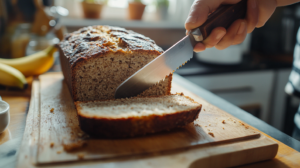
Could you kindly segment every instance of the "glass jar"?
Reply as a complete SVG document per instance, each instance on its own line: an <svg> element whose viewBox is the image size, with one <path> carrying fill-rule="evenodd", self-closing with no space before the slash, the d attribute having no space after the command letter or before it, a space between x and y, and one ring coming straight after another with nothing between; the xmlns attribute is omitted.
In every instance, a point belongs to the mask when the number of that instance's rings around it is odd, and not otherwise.
<svg viewBox="0 0 300 168"><path fill-rule="evenodd" d="M40 36L35 34L31 34L29 43L28 44L26 51L26 55L30 55L42 50L46 49L49 46L55 44L59 42L59 39L55 37L55 34L51 33L49 33L45 36Z"/></svg>
<svg viewBox="0 0 300 168"><path fill-rule="evenodd" d="M26 48L29 42L30 38L30 33L31 25L27 23L24 23L19 25L18 24L17 28L16 28L11 40L11 57L14 58L24 57L26 54Z"/></svg>

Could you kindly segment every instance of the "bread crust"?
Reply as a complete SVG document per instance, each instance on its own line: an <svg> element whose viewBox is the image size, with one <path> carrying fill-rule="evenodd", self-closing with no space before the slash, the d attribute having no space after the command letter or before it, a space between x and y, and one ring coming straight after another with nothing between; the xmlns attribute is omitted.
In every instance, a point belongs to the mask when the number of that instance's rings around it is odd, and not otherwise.
<svg viewBox="0 0 300 168"><path fill-rule="evenodd" d="M90 27L85 27L78 30L65 36L64 40L57 45L62 49L64 56L68 58L72 68L78 61L91 58L91 57L98 56L109 51L114 52L121 52L128 53L134 51L147 52L153 54L160 55L163 51L154 41L149 38L142 35L126 29L118 27L106 26L88 26ZM100 36L99 33L100 31L110 33L111 37L117 38L116 44L114 44L105 37Z"/></svg>
<svg viewBox="0 0 300 168"><path fill-rule="evenodd" d="M81 108L79 105L80 102L75 102L75 104L81 129L88 134L94 137L101 138L126 138L160 132L164 131L168 131L177 127L181 127L186 125L192 122L197 119L202 107L201 103L196 108L186 111L179 111L175 113L160 115L150 115L137 117L117 118L116 119L93 116L88 116L81 113ZM184 96L194 102L194 100L186 96ZM152 97L157 97L156 95Z"/></svg>

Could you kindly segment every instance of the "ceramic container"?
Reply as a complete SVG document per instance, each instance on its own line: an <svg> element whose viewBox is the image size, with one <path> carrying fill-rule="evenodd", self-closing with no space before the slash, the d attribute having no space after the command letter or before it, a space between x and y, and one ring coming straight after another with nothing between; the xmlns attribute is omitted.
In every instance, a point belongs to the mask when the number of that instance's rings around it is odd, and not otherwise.
<svg viewBox="0 0 300 168"><path fill-rule="evenodd" d="M131 20L141 20L144 12L144 10L146 6L147 5L145 5L141 3L134 2L130 2L128 5L128 18Z"/></svg>
<svg viewBox="0 0 300 168"><path fill-rule="evenodd" d="M8 103L7 103L3 101L2 100L0 96L0 134L6 129L9 124L10 120L9 109L10 108Z"/></svg>
<svg viewBox="0 0 300 168"><path fill-rule="evenodd" d="M99 3L92 3L84 2L84 1L80 4L82 5L83 13L85 18L93 19L97 19L101 18L101 14L103 6L103 4Z"/></svg>

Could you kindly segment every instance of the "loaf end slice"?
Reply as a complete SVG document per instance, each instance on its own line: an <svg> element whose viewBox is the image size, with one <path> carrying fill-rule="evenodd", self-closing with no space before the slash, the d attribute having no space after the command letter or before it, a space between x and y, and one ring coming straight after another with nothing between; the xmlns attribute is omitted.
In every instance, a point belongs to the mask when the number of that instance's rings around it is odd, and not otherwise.
<svg viewBox="0 0 300 168"><path fill-rule="evenodd" d="M108 26L100 26L91 26L82 28L65 36L64 40L57 44L60 54L60 59L63 75L74 101L84 101L105 100L114 99L115 92L118 86L129 77L164 52L153 40L145 36L123 28ZM139 95L144 97L153 96L166 95L170 94L171 83L172 79L172 73L166 79L159 82L154 86Z"/></svg>
<svg viewBox="0 0 300 168"><path fill-rule="evenodd" d="M174 128L184 126L194 121L199 115L202 105L197 103L192 99L181 94L177 94L175 95L170 95L155 97L137 97L126 99L122 99L101 101L75 102L81 129L88 134L95 137L108 138L122 138L138 136L170 130Z"/></svg>

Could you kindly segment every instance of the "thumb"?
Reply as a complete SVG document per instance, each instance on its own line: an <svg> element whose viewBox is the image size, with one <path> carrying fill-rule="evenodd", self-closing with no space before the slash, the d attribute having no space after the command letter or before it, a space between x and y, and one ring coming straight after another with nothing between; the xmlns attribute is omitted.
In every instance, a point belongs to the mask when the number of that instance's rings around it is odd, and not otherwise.
<svg viewBox="0 0 300 168"><path fill-rule="evenodd" d="M190 30L200 26L201 25L207 20L207 17L211 10L212 3L216 3L217 2L213 2L202 0L195 0L192 6L191 7L190 12L185 23L185 26L186 30Z"/></svg>
<svg viewBox="0 0 300 168"><path fill-rule="evenodd" d="M207 19L208 15L216 9L222 4L224 3L227 4L233 4L238 2L241 0L195 0L192 6L191 7L190 12L185 23L185 27L187 31L198 27L202 25Z"/></svg>

